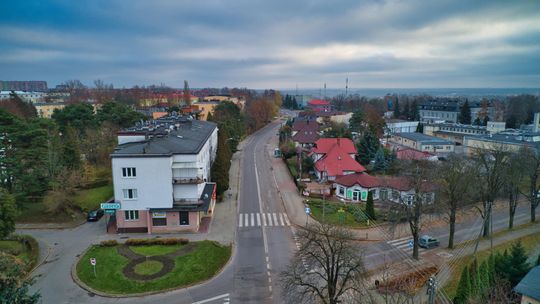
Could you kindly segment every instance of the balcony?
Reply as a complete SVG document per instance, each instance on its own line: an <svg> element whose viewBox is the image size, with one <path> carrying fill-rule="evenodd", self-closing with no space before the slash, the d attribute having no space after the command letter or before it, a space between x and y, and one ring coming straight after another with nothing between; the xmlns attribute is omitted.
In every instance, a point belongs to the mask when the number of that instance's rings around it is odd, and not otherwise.
<svg viewBox="0 0 540 304"><path fill-rule="evenodd" d="M197 176L187 177L173 177L172 181L174 185L187 184L199 184L204 183L204 180L201 174Z"/></svg>

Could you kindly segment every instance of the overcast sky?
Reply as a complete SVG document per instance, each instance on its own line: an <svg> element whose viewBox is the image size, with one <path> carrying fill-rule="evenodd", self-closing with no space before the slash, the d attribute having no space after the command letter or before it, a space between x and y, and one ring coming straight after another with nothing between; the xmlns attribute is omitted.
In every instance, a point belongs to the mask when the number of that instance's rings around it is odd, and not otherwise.
<svg viewBox="0 0 540 304"><path fill-rule="evenodd" d="M518 87L540 87L540 1L443 1L426 0L388 1L284 0L140 1L136 0L72 1L7 1L3 3L0 21L0 80L47 80L50 87L68 79L79 79L89 86L97 78L117 87L163 83L175 87L183 87L183 80L188 80L191 87L206 87L295 88L320 88L324 82L330 88L343 87L347 76L353 88Z"/></svg>

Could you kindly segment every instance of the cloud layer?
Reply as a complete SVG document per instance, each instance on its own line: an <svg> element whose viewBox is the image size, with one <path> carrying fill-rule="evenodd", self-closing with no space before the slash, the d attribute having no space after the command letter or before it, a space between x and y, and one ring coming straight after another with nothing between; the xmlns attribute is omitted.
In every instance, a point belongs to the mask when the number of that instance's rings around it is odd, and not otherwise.
<svg viewBox="0 0 540 304"><path fill-rule="evenodd" d="M312 0L302 1L213 0L203 1L147 1L141 0L67 1L11 1L3 6L7 12L0 20L0 80L44 79L53 84L76 78L87 84L98 78L119 86L163 83L180 88L186 78L192 87L211 86L245 86L255 88L290 88L294 87L317 88L326 82L328 87L343 87L345 78L349 77L350 87L425 87L540 87L540 1L455 1L451 0L329 1Z"/></svg>

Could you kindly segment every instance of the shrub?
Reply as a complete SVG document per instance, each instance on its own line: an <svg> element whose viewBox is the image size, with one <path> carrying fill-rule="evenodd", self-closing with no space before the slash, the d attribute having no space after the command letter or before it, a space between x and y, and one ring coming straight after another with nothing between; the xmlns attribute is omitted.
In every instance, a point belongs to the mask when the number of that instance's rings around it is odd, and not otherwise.
<svg viewBox="0 0 540 304"><path fill-rule="evenodd" d="M118 245L118 244L117 240L113 240L115 239L111 240L107 240L103 241L100 242L100 246L105 247L113 247Z"/></svg>
<svg viewBox="0 0 540 304"><path fill-rule="evenodd" d="M152 239L128 239L125 243L126 245L131 246L135 246L156 245L165 245L163 246L180 244L184 245L189 243L189 240L184 238L154 238Z"/></svg>

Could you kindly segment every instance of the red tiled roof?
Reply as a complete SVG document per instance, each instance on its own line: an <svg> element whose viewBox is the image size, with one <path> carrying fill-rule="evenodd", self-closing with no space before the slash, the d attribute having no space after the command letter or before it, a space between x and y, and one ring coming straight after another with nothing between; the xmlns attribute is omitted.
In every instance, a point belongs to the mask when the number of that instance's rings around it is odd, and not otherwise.
<svg viewBox="0 0 540 304"><path fill-rule="evenodd" d="M315 163L315 167L319 172L326 171L328 176L337 176L344 175L346 171L361 172L367 171L364 167L353 159L348 153L339 146L336 145L321 159Z"/></svg>
<svg viewBox="0 0 540 304"><path fill-rule="evenodd" d="M297 120L293 123L292 127L292 131L318 131L319 127L319 125L317 121L313 120Z"/></svg>
<svg viewBox="0 0 540 304"><path fill-rule="evenodd" d="M329 102L324 100L315 99L308 102L308 105L330 105L330 103Z"/></svg>
<svg viewBox="0 0 540 304"><path fill-rule="evenodd" d="M319 154L326 154L335 146L339 146L342 151L349 154L356 154L357 151L351 139L345 138L320 138L315 142L315 146L312 151Z"/></svg>
<svg viewBox="0 0 540 304"><path fill-rule="evenodd" d="M413 187L407 177L401 176L372 176L366 173L357 173L353 174L342 176L336 179L335 183L349 187L357 184L364 188L368 188L384 187L394 189L400 191L407 191L412 189ZM430 183L425 183L422 187L424 191L434 191L434 185Z"/></svg>
<svg viewBox="0 0 540 304"><path fill-rule="evenodd" d="M341 176L336 179L336 183L349 187L353 186L353 185L357 184L365 188L372 188L380 186L380 181L378 177L372 176L366 173L360 173L356 174L352 174Z"/></svg>
<svg viewBox="0 0 540 304"><path fill-rule="evenodd" d="M299 130L292 138L293 142L298 142L302 144L311 144L315 142L315 141L319 139L319 136L317 132L309 130Z"/></svg>
<svg viewBox="0 0 540 304"><path fill-rule="evenodd" d="M396 155L398 159L407 160L418 160L428 158L434 156L434 155L428 152L423 151L423 152L408 148L403 148L405 149L399 149L396 151Z"/></svg>

